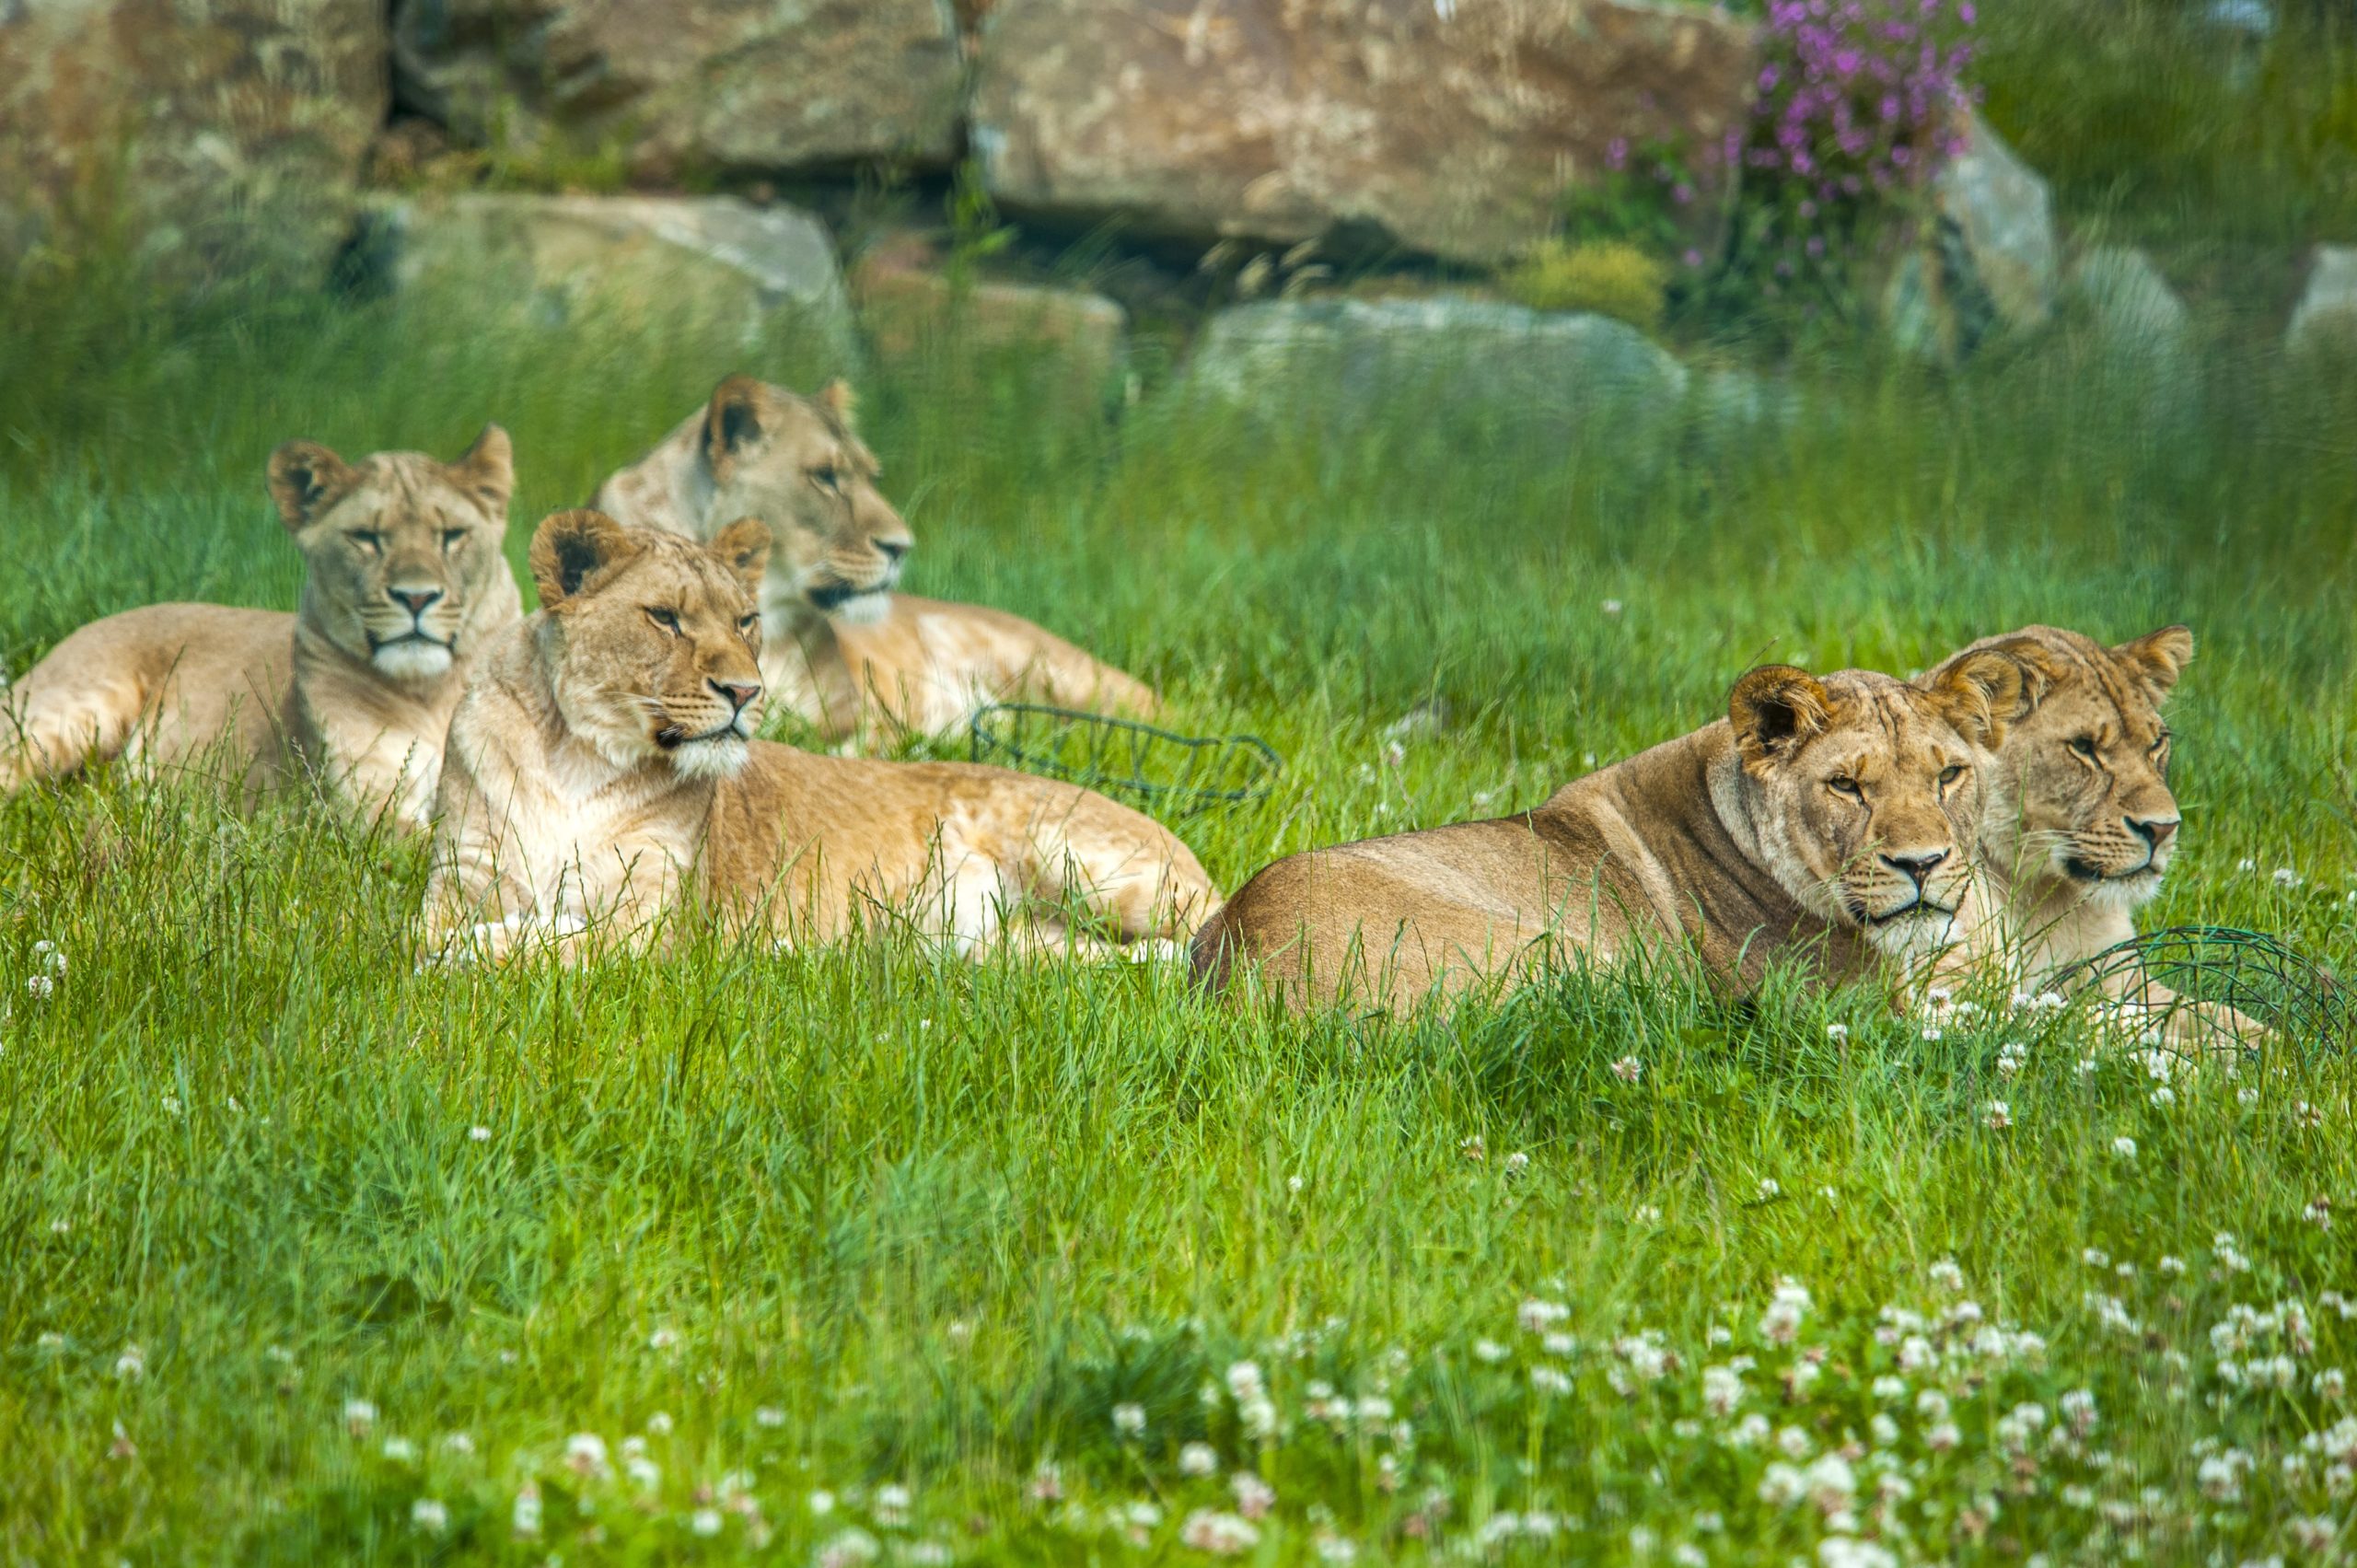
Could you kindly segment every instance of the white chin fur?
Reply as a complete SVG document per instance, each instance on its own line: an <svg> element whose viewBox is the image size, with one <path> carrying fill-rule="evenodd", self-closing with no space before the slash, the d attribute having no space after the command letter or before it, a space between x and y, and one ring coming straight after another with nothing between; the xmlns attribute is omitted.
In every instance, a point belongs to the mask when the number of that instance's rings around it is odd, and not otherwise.
<svg viewBox="0 0 2357 1568"><path fill-rule="evenodd" d="M877 590L847 598L827 612L831 619L852 625L873 625L884 620L890 609L891 596L889 590Z"/></svg>
<svg viewBox="0 0 2357 1568"><path fill-rule="evenodd" d="M1867 930L1867 940L1876 950L1891 958L1912 961L1929 958L1953 943L1956 921L1953 912L1937 912L1926 909L1902 918Z"/></svg>
<svg viewBox="0 0 2357 1568"><path fill-rule="evenodd" d="M412 639L385 645L374 649L370 662L379 672L396 680L416 681L436 679L449 673L453 661L452 652L447 645Z"/></svg>
<svg viewBox="0 0 2357 1568"><path fill-rule="evenodd" d="M2087 901L2100 906L2132 912L2154 898L2161 889L2161 875L2154 874L2103 881L2094 884L2089 892Z"/></svg>
<svg viewBox="0 0 2357 1568"><path fill-rule="evenodd" d="M749 747L743 738L729 736L684 742L668 752L674 770L683 776L697 779L718 779L727 777L742 768L749 758Z"/></svg>

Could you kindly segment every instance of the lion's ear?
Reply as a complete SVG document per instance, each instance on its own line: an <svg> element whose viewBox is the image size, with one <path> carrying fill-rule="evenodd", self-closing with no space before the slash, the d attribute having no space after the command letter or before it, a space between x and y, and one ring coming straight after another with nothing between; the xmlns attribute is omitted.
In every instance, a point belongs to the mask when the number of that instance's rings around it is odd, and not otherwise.
<svg viewBox="0 0 2357 1568"><path fill-rule="evenodd" d="M641 548L628 528L611 517L591 509L575 509L550 515L536 528L528 552L528 563L543 606L552 606L577 596L614 566L636 555Z"/></svg>
<svg viewBox="0 0 2357 1568"><path fill-rule="evenodd" d="M1926 693L1937 712L1960 734L1974 744L1991 749L2001 745L2008 726L2034 706L2028 691L2033 671L2026 662L2002 648L1992 647L1973 650L1951 659L1932 676Z"/></svg>
<svg viewBox="0 0 2357 1568"><path fill-rule="evenodd" d="M446 466L446 472L455 483L504 520L514 487L513 447L507 433L495 424L487 424L474 444L456 463Z"/></svg>
<svg viewBox="0 0 2357 1568"><path fill-rule="evenodd" d="M267 468L269 492L289 533L299 531L350 491L357 477L336 453L315 442L296 440L283 444L272 453Z"/></svg>
<svg viewBox="0 0 2357 1568"><path fill-rule="evenodd" d="M764 436L770 393L764 384L749 375L735 374L721 381L710 400L704 419L703 449L706 461L716 479L724 478L737 459Z"/></svg>
<svg viewBox="0 0 2357 1568"><path fill-rule="evenodd" d="M1771 765L1785 759L1803 743L1823 730L1830 718L1830 703L1825 688L1814 677L1794 667L1777 665L1756 668L1738 680L1729 694L1729 717L1746 771L1763 776Z"/></svg>
<svg viewBox="0 0 2357 1568"><path fill-rule="evenodd" d="M744 517L726 527L712 540L712 547L730 566L749 591L758 594L772 546L772 535L766 524L757 517Z"/></svg>
<svg viewBox="0 0 2357 1568"><path fill-rule="evenodd" d="M2020 665L2022 683L2019 701L2013 712L2002 715L2010 723L2024 718L2036 710L2057 686L2069 678L2069 671L2044 645L2032 636L2007 637L1990 645L1990 650L2007 656ZM1943 672L1934 670L1934 679Z"/></svg>
<svg viewBox="0 0 2357 1568"><path fill-rule="evenodd" d="M2189 627L2174 623L2117 647L2110 652L2151 689L2155 701L2166 696L2176 685L2184 667L2191 661L2194 652L2194 638Z"/></svg>
<svg viewBox="0 0 2357 1568"><path fill-rule="evenodd" d="M816 394L816 401L847 432L854 432L858 400L855 392L844 379L837 377L828 381Z"/></svg>

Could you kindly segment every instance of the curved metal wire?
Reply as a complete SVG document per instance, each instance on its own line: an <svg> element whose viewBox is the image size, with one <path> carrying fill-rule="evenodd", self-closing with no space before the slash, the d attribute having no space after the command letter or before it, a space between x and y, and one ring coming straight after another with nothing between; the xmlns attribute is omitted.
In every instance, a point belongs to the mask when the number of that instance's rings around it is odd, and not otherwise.
<svg viewBox="0 0 2357 1568"><path fill-rule="evenodd" d="M2302 1048L2349 1044L2357 1018L2346 988L2325 968L2268 934L2215 926L2167 927L2131 938L2061 970L2055 983L2066 993L2086 989L2169 1020L2180 1044L2189 1033L2208 1046L2256 1048L2270 1042L2269 1036Z"/></svg>
<svg viewBox="0 0 2357 1568"><path fill-rule="evenodd" d="M1142 801L1162 814L1180 818L1264 798L1284 761L1268 743L1254 736L1188 737L1134 721L1040 704L1002 703L982 708L970 723L970 757L976 761L994 761Z"/></svg>

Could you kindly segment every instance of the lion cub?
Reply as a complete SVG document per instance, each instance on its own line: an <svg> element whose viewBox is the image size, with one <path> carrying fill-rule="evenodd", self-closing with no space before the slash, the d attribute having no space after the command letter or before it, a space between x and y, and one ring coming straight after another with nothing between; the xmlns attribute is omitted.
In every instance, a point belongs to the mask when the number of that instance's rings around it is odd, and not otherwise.
<svg viewBox="0 0 2357 1568"><path fill-rule="evenodd" d="M444 464L418 452L381 452L348 465L324 446L299 440L281 446L268 460L268 488L308 569L296 613L189 603L160 604L110 616L71 633L9 692L0 692L0 790L70 773L88 761L125 757L148 769L188 768L213 755L240 773L250 795L293 775L315 774L356 808L411 828L423 827L437 780L443 736L477 645L521 618L520 592L502 552L514 474L507 435L493 424L457 463Z"/></svg>
<svg viewBox="0 0 2357 1568"><path fill-rule="evenodd" d="M1831 979L1862 973L1884 958L1945 969L1956 961L1954 937L1969 916L1971 855L1983 805L1975 749L1997 739L2023 678L2012 658L1991 652L1962 661L1927 691L1863 670L1817 677L1781 665L1751 670L1731 691L1727 718L1573 782L1530 812L1335 846L1283 859L1259 872L1199 933L1192 948L1198 975L1221 987L1248 961L1293 1005L1346 1001L1392 1005L1582 960L1610 964L1650 949L1690 946L1712 972L1755 984L1771 959L1804 952Z"/></svg>
<svg viewBox="0 0 2357 1568"><path fill-rule="evenodd" d="M1001 701L1028 701L1146 717L1159 712L1160 698L1145 684L1021 618L993 608L928 599L892 592L913 540L908 527L877 488L878 461L853 431L852 394L840 380L808 399L740 374L723 380L705 408L691 415L644 459L608 478L592 505L628 525L658 528L709 542L725 525L748 515L767 520L774 553L761 605L766 640L761 667L771 698L834 739L860 734L944 736L962 731L980 709Z"/></svg>
<svg viewBox="0 0 2357 1568"><path fill-rule="evenodd" d="M424 919L428 950L455 958L498 956L520 942L544 936L569 953L593 923L626 942L648 938L664 914L688 903L797 945L841 940L862 929L911 928L972 954L1006 940L1033 948L1090 951L1184 938L1218 897L1189 848L1156 822L1089 790L977 765L895 763L821 755L750 738L763 695L759 593L772 537L758 519L739 519L708 546L580 509L544 519L529 549L543 607L486 650L477 679L451 722ZM1108 942L1063 923L1075 912Z"/></svg>

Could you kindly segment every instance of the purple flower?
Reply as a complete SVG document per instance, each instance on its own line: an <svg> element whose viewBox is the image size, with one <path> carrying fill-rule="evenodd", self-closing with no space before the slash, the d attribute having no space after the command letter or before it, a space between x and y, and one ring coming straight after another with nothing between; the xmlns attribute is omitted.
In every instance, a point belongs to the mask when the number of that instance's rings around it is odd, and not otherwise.
<svg viewBox="0 0 2357 1568"><path fill-rule="evenodd" d="M1689 183L1681 180L1674 188L1672 193L1673 201L1679 205L1690 204L1695 197L1695 191Z"/></svg>
<svg viewBox="0 0 2357 1568"><path fill-rule="evenodd" d="M1697 249L1689 249L1685 251L1682 259L1685 266L1690 269L1699 269L1703 263L1703 254Z"/></svg>
<svg viewBox="0 0 2357 1568"><path fill-rule="evenodd" d="M1625 137L1615 136L1608 141L1606 151L1606 160L1608 168L1616 171L1622 169L1626 165L1630 147Z"/></svg>

